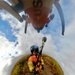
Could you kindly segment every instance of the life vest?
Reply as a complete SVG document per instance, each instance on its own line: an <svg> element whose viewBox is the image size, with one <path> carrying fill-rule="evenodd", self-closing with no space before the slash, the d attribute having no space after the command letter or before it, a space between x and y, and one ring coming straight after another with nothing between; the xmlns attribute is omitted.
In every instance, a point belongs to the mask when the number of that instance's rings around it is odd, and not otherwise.
<svg viewBox="0 0 75 75"><path fill-rule="evenodd" d="M39 67L38 63L39 65L38 61L39 61L41 65L44 65L44 62L41 56L38 60L38 58L38 57L34 55L33 55L29 57L28 62L28 66L30 71L34 71L33 70L37 64L37 67Z"/></svg>
<svg viewBox="0 0 75 75"><path fill-rule="evenodd" d="M30 57L28 61L31 62L33 62L34 67L35 66L37 61L37 56L33 55L31 56Z"/></svg>

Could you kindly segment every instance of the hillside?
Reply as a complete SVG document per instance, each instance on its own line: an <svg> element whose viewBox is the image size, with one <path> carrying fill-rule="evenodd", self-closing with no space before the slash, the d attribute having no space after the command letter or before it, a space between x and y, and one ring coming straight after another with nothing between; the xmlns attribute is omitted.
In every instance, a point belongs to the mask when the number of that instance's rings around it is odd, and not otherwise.
<svg viewBox="0 0 75 75"><path fill-rule="evenodd" d="M40 74L37 75L64 75L64 74L61 68L57 62L55 61L57 60L55 60L51 57L44 54L42 56L44 60L45 66L44 67L44 71L38 73ZM18 61L15 65L12 70L11 75L33 75L33 74L29 72L28 66L27 63L29 55L25 56Z"/></svg>

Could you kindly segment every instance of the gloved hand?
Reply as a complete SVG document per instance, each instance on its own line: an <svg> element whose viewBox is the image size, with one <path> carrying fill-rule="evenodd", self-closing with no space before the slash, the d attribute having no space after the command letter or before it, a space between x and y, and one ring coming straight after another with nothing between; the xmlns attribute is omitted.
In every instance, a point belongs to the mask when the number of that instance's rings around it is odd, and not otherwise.
<svg viewBox="0 0 75 75"><path fill-rule="evenodd" d="M31 72L35 75L38 74L38 70L37 72L35 69Z"/></svg>
<svg viewBox="0 0 75 75"><path fill-rule="evenodd" d="M36 71L32 70L34 71L32 71L33 75L36 75Z"/></svg>
<svg viewBox="0 0 75 75"><path fill-rule="evenodd" d="M44 70L44 65L42 65L42 70Z"/></svg>

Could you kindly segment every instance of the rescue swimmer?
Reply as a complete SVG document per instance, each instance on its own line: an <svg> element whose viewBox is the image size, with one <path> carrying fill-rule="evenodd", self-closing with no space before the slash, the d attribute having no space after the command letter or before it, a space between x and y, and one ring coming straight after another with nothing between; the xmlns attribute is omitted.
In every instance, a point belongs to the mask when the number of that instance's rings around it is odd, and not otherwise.
<svg viewBox="0 0 75 75"><path fill-rule="evenodd" d="M32 45L30 48L31 54L29 58L28 59L28 65L30 72L31 72L35 75L39 73L39 72L44 70L44 61L42 57L42 52L44 45L44 44L46 41L47 40L46 37L43 37L42 42L41 50L38 49L40 48L36 45Z"/></svg>
<svg viewBox="0 0 75 75"><path fill-rule="evenodd" d="M44 59L43 61L42 57L40 57L38 58L39 49L38 46L34 45L33 46L32 45L30 49L31 51L31 55L28 60L28 65L30 72L31 72L35 75L39 73L39 71L45 70L44 69Z"/></svg>

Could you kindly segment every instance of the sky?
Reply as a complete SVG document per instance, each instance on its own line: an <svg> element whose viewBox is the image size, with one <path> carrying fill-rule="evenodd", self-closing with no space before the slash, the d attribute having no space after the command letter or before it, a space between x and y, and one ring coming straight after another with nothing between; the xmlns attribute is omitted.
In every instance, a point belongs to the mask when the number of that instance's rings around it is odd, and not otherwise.
<svg viewBox="0 0 75 75"><path fill-rule="evenodd" d="M60 0L60 3L62 7L65 19L65 32L64 37L61 33L61 23L59 15L55 7L53 5L53 12L51 12L55 14L55 15L54 19L49 23L48 27L43 29L40 33L36 33L38 32L33 28L31 24L29 25L28 26L27 34L24 33L24 28L25 22L21 23L10 14L7 12L3 10L0 10L0 75L10 75L11 72L14 65L21 57L25 56L25 55L30 53L30 47L35 44L36 45L41 46L41 41L43 36L47 37L47 42L46 42L44 47L43 52L44 53L54 58L60 65L64 72L64 75L75 75L75 46L74 47L75 43L75 1L73 0Z"/></svg>

